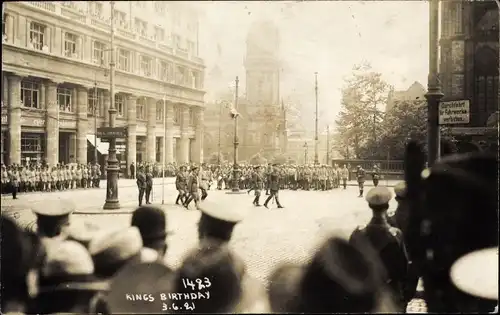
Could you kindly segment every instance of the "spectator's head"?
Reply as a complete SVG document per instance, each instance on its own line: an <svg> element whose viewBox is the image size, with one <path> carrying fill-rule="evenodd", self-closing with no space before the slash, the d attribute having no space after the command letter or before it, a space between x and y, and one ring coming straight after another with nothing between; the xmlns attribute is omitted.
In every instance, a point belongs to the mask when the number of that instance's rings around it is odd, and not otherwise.
<svg viewBox="0 0 500 315"><path fill-rule="evenodd" d="M378 296L381 287L381 283L372 262L359 250L343 239L332 237L323 244L307 266L284 266L275 271L270 280L270 303L274 312L323 313L358 313L371 312L376 309Z"/></svg>
<svg viewBox="0 0 500 315"><path fill-rule="evenodd" d="M217 204L207 201L200 206L201 214L200 220L198 224L198 232L200 240L209 239L222 242L229 242L233 231L236 225L243 220L244 216L242 212L233 208L231 205Z"/></svg>
<svg viewBox="0 0 500 315"><path fill-rule="evenodd" d="M203 313L229 313L236 308L242 297L243 290L241 285L244 274L244 267L243 262L230 251L228 247L219 243L206 242L201 243L199 248L193 250L187 255L177 273L174 285L174 292L185 293L192 293L194 287L196 291L204 293L210 292L210 299L201 299L196 302L196 312ZM200 289L200 285L206 287Z"/></svg>
<svg viewBox="0 0 500 315"><path fill-rule="evenodd" d="M164 211L158 208L150 206L142 206L135 210L132 216L131 225L136 227L139 229L144 247L150 248L158 252L159 256L162 257L165 255L167 248L166 238L168 233L167 229L166 218Z"/></svg>
<svg viewBox="0 0 500 315"><path fill-rule="evenodd" d="M2 259L1 272L1 308L3 313L14 312L23 312L30 297L37 293L37 269L42 265L45 258L44 248L37 235L27 232L21 231L14 221L7 217L1 216L1 255Z"/></svg>
<svg viewBox="0 0 500 315"><path fill-rule="evenodd" d="M126 313L130 314L135 313L147 313L151 314L164 312L163 303L172 307L172 302L178 302L170 299L167 301L161 301L161 294L165 295L174 292L173 287L174 272L170 268L159 262L132 264L128 265L121 270L111 279L109 292L103 299L106 309L110 314ZM178 301L179 307L183 304Z"/></svg>
<svg viewBox="0 0 500 315"><path fill-rule="evenodd" d="M396 201L398 201L398 203L405 200L406 196L407 189L406 188L406 183L403 181L401 181L396 184L394 188L395 198Z"/></svg>
<svg viewBox="0 0 500 315"><path fill-rule="evenodd" d="M149 262L158 260L158 254L153 250L147 248L143 248L143 245L140 233L137 227L129 227L129 228L112 231L103 231L94 237L89 246L89 251L94 262L95 270L95 274L101 278L110 278L126 265L130 263Z"/></svg>
<svg viewBox="0 0 500 315"><path fill-rule="evenodd" d="M54 313L58 312L85 313L89 312L88 308L91 300L97 292L108 290L108 283L97 280L93 274L95 268L89 253L84 246L74 241L51 241L47 247L47 260L40 272L40 290L34 304L37 313Z"/></svg>
<svg viewBox="0 0 500 315"><path fill-rule="evenodd" d="M37 231L40 236L50 238L59 236L68 225L69 227L71 213L75 210L75 205L71 201L67 200L58 199L56 200L45 200L42 202L37 203L32 207L32 211L36 214L37 220Z"/></svg>
<svg viewBox="0 0 500 315"><path fill-rule="evenodd" d="M443 158L430 169L425 170L422 174L423 182L423 188L422 195L424 202L421 208L422 227L419 241L422 245L421 255L427 271L424 275L429 311L434 312L481 312L491 310L492 306L488 301L471 296L457 289L450 280L450 268L455 261L464 255L477 250L498 246L498 161L495 156L476 152L467 154L451 155Z"/></svg>
<svg viewBox="0 0 500 315"><path fill-rule="evenodd" d="M66 236L67 240L75 241L81 244L87 248L94 237L101 231L95 226L86 222L76 221L78 222L72 222L66 230Z"/></svg>
<svg viewBox="0 0 500 315"><path fill-rule="evenodd" d="M390 191L387 187L379 186L373 188L369 190L366 196L366 200L370 208L373 211L374 215L383 215L387 211L389 207L389 203L392 198L392 195Z"/></svg>

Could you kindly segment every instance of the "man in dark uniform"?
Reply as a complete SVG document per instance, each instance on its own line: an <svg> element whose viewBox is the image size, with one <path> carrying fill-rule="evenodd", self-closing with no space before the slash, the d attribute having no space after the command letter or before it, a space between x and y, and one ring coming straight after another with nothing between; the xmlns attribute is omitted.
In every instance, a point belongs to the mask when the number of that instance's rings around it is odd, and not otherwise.
<svg viewBox="0 0 500 315"><path fill-rule="evenodd" d="M372 175L372 178L374 186L377 187L379 182L380 176L380 170L378 165L376 164L375 163L374 168Z"/></svg>
<svg viewBox="0 0 500 315"><path fill-rule="evenodd" d="M184 205L185 208L188 209L190 202L194 200L196 208L199 209L199 203L200 199L198 191L199 185L199 170L197 166L193 166L191 169L191 173L188 178L187 183L187 191L189 195Z"/></svg>
<svg viewBox="0 0 500 315"><path fill-rule="evenodd" d="M39 236L43 238L50 238L65 239L66 236L64 230L70 225L70 216L75 210L75 206L71 201L67 200L55 199L57 200L48 200L35 204L32 209L37 218L36 222L37 226L36 231Z"/></svg>
<svg viewBox="0 0 500 315"><path fill-rule="evenodd" d="M200 241L206 241L204 240L214 241L220 243L226 243L230 241L234 227L244 219L244 212L236 209L230 204L226 205L216 204L209 201L200 206L201 216L198 225L198 236Z"/></svg>
<svg viewBox="0 0 500 315"><path fill-rule="evenodd" d="M146 187L145 194L146 204L151 204L150 197L151 199L151 194L153 187L153 180L152 167L150 166L151 167L147 167L146 175Z"/></svg>
<svg viewBox="0 0 500 315"><path fill-rule="evenodd" d="M260 166L256 166L254 171L252 175L252 185L253 185L252 189L254 190L255 196L254 200L253 201L253 205L257 206L257 207L261 206L259 201L260 201L261 192L263 188L263 180L262 176L260 172Z"/></svg>
<svg viewBox="0 0 500 315"><path fill-rule="evenodd" d="M266 200L264 204L265 207L268 208L268 204L270 200L274 197L278 206L278 208L285 208L280 204L279 199L279 194L278 196L279 190L279 186L280 180L278 171L276 163L272 172L269 177L269 188L270 192L271 192L269 196Z"/></svg>
<svg viewBox="0 0 500 315"><path fill-rule="evenodd" d="M137 173L137 177L136 181L139 193L138 196L139 206L141 206L147 186L146 177L146 176L144 173L143 166L139 167Z"/></svg>
<svg viewBox="0 0 500 315"><path fill-rule="evenodd" d="M358 183L359 191L359 196L357 197L363 197L364 186L365 178L365 170L362 168L363 167L358 165L356 174Z"/></svg>
<svg viewBox="0 0 500 315"><path fill-rule="evenodd" d="M134 162L133 161L130 165L130 177L131 179L135 179L136 175L136 171Z"/></svg>
<svg viewBox="0 0 500 315"><path fill-rule="evenodd" d="M272 172L273 174L273 169L271 163L269 163L265 174L265 181L266 195L269 195L270 185L270 179Z"/></svg>
<svg viewBox="0 0 500 315"><path fill-rule="evenodd" d="M177 172L175 184L178 192L178 195L175 202L178 206L180 200L183 204L186 200L186 189L187 183L186 172L186 168L185 166L181 166L178 172Z"/></svg>
<svg viewBox="0 0 500 315"><path fill-rule="evenodd" d="M387 221L387 211L389 207L389 202L392 198L391 193L387 187L375 187L368 192L366 199L373 215L369 223L365 226L360 226L355 229L351 235L350 239L350 243L357 246L363 246L370 245L377 253L387 272L385 281L392 290L396 304L402 313L406 309L406 305L409 301L405 295L405 282L407 278L408 264L408 259L401 230L390 226Z"/></svg>

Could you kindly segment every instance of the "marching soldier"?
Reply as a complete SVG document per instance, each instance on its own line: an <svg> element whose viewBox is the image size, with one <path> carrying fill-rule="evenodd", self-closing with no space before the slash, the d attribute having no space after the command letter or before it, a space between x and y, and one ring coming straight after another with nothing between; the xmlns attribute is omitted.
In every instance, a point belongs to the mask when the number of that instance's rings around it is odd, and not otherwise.
<svg viewBox="0 0 500 315"><path fill-rule="evenodd" d="M72 176L71 172L70 167L69 165L66 165L66 169L64 170L65 174L65 188L67 189L71 189L72 187L71 182L72 184Z"/></svg>
<svg viewBox="0 0 500 315"><path fill-rule="evenodd" d="M358 183L359 191L359 196L357 197L363 197L364 186L365 178L365 170L361 167L363 166L358 165L357 168L357 175L356 173Z"/></svg>
<svg viewBox="0 0 500 315"><path fill-rule="evenodd" d="M202 201L206 199L208 195L207 191L210 178L209 171L206 165L207 164L203 164L200 173L200 189L202 194L201 199Z"/></svg>
<svg viewBox="0 0 500 315"><path fill-rule="evenodd" d="M87 175L87 188L91 188L92 186L92 179L91 166L89 163L85 168Z"/></svg>
<svg viewBox="0 0 500 315"><path fill-rule="evenodd" d="M83 171L81 165L78 165L76 170L76 174L77 180L76 179L77 188L84 188Z"/></svg>
<svg viewBox="0 0 500 315"><path fill-rule="evenodd" d="M9 183L9 178L7 170L5 165L3 163L1 166L1 191L2 193L6 193L8 189L7 190Z"/></svg>
<svg viewBox="0 0 500 315"><path fill-rule="evenodd" d="M50 174L48 166L44 166L41 172L42 191L45 192L50 191Z"/></svg>
<svg viewBox="0 0 500 315"><path fill-rule="evenodd" d="M88 188L87 184L88 182L88 175L87 170L85 165L82 165L82 170L81 168L82 174L82 188Z"/></svg>
<svg viewBox="0 0 500 315"><path fill-rule="evenodd" d="M71 187L72 189L76 189L77 187L77 176L75 166L72 166L70 170L71 176Z"/></svg>
<svg viewBox="0 0 500 315"><path fill-rule="evenodd" d="M217 180L217 190L222 190L222 185L224 181L224 176L223 172L220 167L219 167L216 172Z"/></svg>
<svg viewBox="0 0 500 315"><path fill-rule="evenodd" d="M406 308L407 300L405 296L405 282L407 277L408 267L408 258L401 230L390 226L387 221L387 211L389 207L389 202L392 198L391 193L387 187L375 187L368 192L366 199L373 215L371 221L365 226L358 226L351 235L349 242L354 245L362 246L370 245L378 254L387 272L385 281L391 289L397 305L402 313Z"/></svg>
<svg viewBox="0 0 500 315"><path fill-rule="evenodd" d="M269 195L270 185L270 179L271 175L273 172L273 170L271 166L271 163L269 163L266 172L265 177L266 175L266 195Z"/></svg>
<svg viewBox="0 0 500 315"><path fill-rule="evenodd" d="M11 171L10 174L10 183L12 191L11 190L13 199L17 199L17 192L18 192L21 179L20 171L14 166Z"/></svg>
<svg viewBox="0 0 500 315"><path fill-rule="evenodd" d="M55 166L53 166L50 173L50 189L51 191L55 191L57 186L58 176L57 170Z"/></svg>
<svg viewBox="0 0 500 315"><path fill-rule="evenodd" d="M380 170L378 165L376 164L375 163L374 168L372 175L372 178L374 186L377 187L379 182L380 176Z"/></svg>
<svg viewBox="0 0 500 315"><path fill-rule="evenodd" d="M141 206L143 201L144 195L147 187L146 176L144 173L143 167L139 166L137 170L136 183L137 183L138 191L138 202L139 206Z"/></svg>
<svg viewBox="0 0 500 315"><path fill-rule="evenodd" d="M256 166L254 171L252 175L252 181L253 187L252 187L254 191L255 197L253 201L253 205L259 207L261 206L259 202L260 200L261 192L263 188L263 180L262 176L260 172L260 166Z"/></svg>
<svg viewBox="0 0 500 315"><path fill-rule="evenodd" d="M280 204L279 199L279 194L278 196L279 190L279 180L280 180L278 171L277 166L275 163L273 171L269 177L270 178L269 185L270 194L268 198L266 200L264 204L265 207L268 208L268 204L270 200L274 197L278 206L278 208L285 208Z"/></svg>
<svg viewBox="0 0 500 315"><path fill-rule="evenodd" d="M152 166L148 166L146 169L146 175L145 173L146 181L146 187L145 194L146 204L151 204L150 197L151 199L151 194L153 187L153 176L152 172L153 170Z"/></svg>
<svg viewBox="0 0 500 315"><path fill-rule="evenodd" d="M347 185L347 181L349 177L349 171L347 167L348 166L344 164L343 168L340 171L340 175L342 179L342 182L344 190L346 189Z"/></svg>
<svg viewBox="0 0 500 315"><path fill-rule="evenodd" d="M175 204L178 205L180 200L183 204L186 200L186 189L187 187L186 168L185 166L181 166L178 172L177 172L175 184L178 192L178 196L177 196Z"/></svg>
<svg viewBox="0 0 500 315"><path fill-rule="evenodd" d="M199 200L200 200L198 191L199 185L199 171L198 167L194 166L191 169L191 173L188 178L187 185L187 190L189 194L189 195L184 205L185 208L188 209L190 202L194 200L196 208L197 209L199 209Z"/></svg>

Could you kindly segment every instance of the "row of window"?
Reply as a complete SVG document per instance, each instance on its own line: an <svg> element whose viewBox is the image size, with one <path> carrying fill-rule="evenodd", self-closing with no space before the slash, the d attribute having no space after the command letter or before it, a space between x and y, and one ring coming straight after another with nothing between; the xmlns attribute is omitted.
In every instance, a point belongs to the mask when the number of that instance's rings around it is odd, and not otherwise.
<svg viewBox="0 0 500 315"><path fill-rule="evenodd" d="M140 55L137 66L133 60L136 54L129 50L122 48L118 48L116 53L117 65L117 69L128 72L138 72L142 75L148 77L155 77L163 81L198 89L202 89L202 75L200 71L192 70L180 65L175 65L170 62L145 55ZM31 22L29 33L29 47L38 50L48 53L50 52L48 26L37 22ZM64 32L63 41L63 55L70 58L81 58L84 50L81 37L76 34L69 32ZM108 60L106 52L109 51L106 44L96 40L92 40L89 44L92 45L92 52L91 59L93 63L103 66L106 66ZM3 25L3 37L6 37L5 23L6 15L4 14ZM164 33L160 33L158 36L164 37ZM180 36L174 35L174 39ZM194 42L192 46L194 49Z"/></svg>
<svg viewBox="0 0 500 315"><path fill-rule="evenodd" d="M24 80L21 83L21 98L22 106L35 109L41 109L40 102L40 84L36 82ZM104 102L105 98L104 91L92 89L88 92L87 115L92 116L96 115L101 116L105 115L104 110ZM63 87L57 87L57 101L60 111L71 113L75 112L75 101L73 98L73 93L74 89ZM117 111L117 116L122 118L126 117L126 98L122 95L118 93L115 97L115 107ZM146 99L142 97L137 99L136 104L136 118L142 120L147 120L146 105ZM156 121L163 121L164 114L163 102L159 101L156 105ZM173 111L173 119L174 123L179 124L181 120L181 111L178 106L174 106ZM194 125L195 120L194 111L189 108L189 124Z"/></svg>

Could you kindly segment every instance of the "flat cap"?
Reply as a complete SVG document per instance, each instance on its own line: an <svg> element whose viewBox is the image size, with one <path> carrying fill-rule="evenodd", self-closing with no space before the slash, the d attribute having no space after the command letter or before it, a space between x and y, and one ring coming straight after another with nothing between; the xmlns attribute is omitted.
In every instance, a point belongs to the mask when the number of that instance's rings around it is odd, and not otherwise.
<svg viewBox="0 0 500 315"><path fill-rule="evenodd" d="M35 203L32 207L32 211L39 216L52 217L65 216L70 214L75 211L75 204L69 200L63 199L58 199L54 200L45 200L42 202Z"/></svg>
<svg viewBox="0 0 500 315"><path fill-rule="evenodd" d="M388 204L392 197L390 190L386 187L378 186L380 187L376 187L369 190L366 196L366 201L367 201L369 205L381 205Z"/></svg>
<svg viewBox="0 0 500 315"><path fill-rule="evenodd" d="M200 205L200 209L203 215L205 215L218 220L226 222L235 224L243 220L247 211L237 210L233 207L231 205L219 204L211 202L205 202Z"/></svg>
<svg viewBox="0 0 500 315"><path fill-rule="evenodd" d="M404 198L406 195L406 183L403 181L401 181L396 184L394 188L395 195L400 198Z"/></svg>

